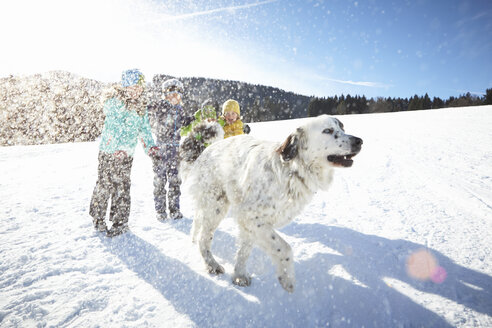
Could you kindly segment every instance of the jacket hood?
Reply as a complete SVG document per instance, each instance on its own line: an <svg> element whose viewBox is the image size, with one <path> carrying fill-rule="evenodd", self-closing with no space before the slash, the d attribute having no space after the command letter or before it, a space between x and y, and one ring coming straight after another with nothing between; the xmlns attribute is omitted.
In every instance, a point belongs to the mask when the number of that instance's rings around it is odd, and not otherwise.
<svg viewBox="0 0 492 328"><path fill-rule="evenodd" d="M124 87L119 84L112 84L102 92L102 96L101 99L103 104L108 100L114 98L118 99L124 103L127 109L131 111L135 111L138 115L142 116L145 115L146 111L147 102L147 98L145 90L141 96L137 99L133 99L128 96Z"/></svg>

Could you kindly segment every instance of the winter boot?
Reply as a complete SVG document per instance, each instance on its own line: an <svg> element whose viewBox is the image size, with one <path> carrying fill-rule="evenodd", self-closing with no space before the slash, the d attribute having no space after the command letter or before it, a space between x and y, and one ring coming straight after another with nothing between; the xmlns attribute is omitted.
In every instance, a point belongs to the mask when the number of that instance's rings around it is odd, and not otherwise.
<svg viewBox="0 0 492 328"><path fill-rule="evenodd" d="M112 227L107 231L107 237L114 237L122 234L130 230L129 229L128 223L124 223L116 222L118 223L113 223Z"/></svg>
<svg viewBox="0 0 492 328"><path fill-rule="evenodd" d="M170 208L169 210L170 214L170 218L174 220L181 219L183 218L183 216L179 209L175 208Z"/></svg>
<svg viewBox="0 0 492 328"><path fill-rule="evenodd" d="M157 215L156 216L158 221L164 221L168 218L166 212L162 212L164 213L157 213Z"/></svg>
<svg viewBox="0 0 492 328"><path fill-rule="evenodd" d="M105 222L104 219L97 219L93 218L93 225L96 230L100 232L105 232L107 231L107 227Z"/></svg>

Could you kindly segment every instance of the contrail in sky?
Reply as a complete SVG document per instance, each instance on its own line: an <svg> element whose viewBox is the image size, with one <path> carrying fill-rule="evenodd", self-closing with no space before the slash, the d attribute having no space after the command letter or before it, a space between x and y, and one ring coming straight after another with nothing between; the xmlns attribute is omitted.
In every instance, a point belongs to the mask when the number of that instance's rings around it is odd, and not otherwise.
<svg viewBox="0 0 492 328"><path fill-rule="evenodd" d="M168 21L173 21L187 19L202 16L213 14L226 11L232 11L241 9L245 9L258 6L267 4L279 1L277 0L265 0L267 1L262 1L254 3L243 5L219 8L198 12L173 16L169 16L158 20L153 22Z"/></svg>
<svg viewBox="0 0 492 328"><path fill-rule="evenodd" d="M338 83L354 85L361 86L370 87L381 88L385 88L393 86L377 82L367 82L361 81L341 80L327 78L323 78L326 80Z"/></svg>

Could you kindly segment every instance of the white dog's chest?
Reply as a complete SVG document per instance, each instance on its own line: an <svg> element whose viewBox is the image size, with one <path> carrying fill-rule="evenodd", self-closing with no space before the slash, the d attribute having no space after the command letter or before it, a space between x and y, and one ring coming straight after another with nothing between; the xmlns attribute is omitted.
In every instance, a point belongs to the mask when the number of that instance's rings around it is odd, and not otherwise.
<svg viewBox="0 0 492 328"><path fill-rule="evenodd" d="M261 209L259 213L270 213L266 216L264 218L265 223L269 224L276 228L282 227L292 222L295 218L302 210L304 208L305 202L300 202L297 200L288 199L280 202L276 202L273 204L269 204L268 209Z"/></svg>

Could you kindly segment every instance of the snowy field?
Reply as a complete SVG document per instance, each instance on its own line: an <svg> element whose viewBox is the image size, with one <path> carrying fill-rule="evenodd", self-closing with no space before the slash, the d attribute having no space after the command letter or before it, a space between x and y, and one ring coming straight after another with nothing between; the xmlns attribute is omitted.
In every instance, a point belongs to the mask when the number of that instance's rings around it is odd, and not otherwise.
<svg viewBox="0 0 492 328"><path fill-rule="evenodd" d="M351 169L337 169L332 187L327 193L320 193L291 224L280 230L294 250L297 285L294 294L288 294L278 285L271 260L260 250L255 248L247 265L254 278L250 287L238 287L231 284L237 230L232 219L225 220L216 233L212 250L226 270L226 275L212 276L206 272L198 251L189 238L193 214L192 203L183 195L183 211L186 217L182 221L161 223L156 220L153 207L151 162L138 147L132 173L132 207L129 233L112 239L94 231L88 212L89 201L96 180L98 143L0 147L0 327L485 327L492 327L492 106L401 113L341 116L347 132L364 139L364 144ZM302 120L251 124L253 136L282 141ZM424 261L418 255L429 256Z"/></svg>

